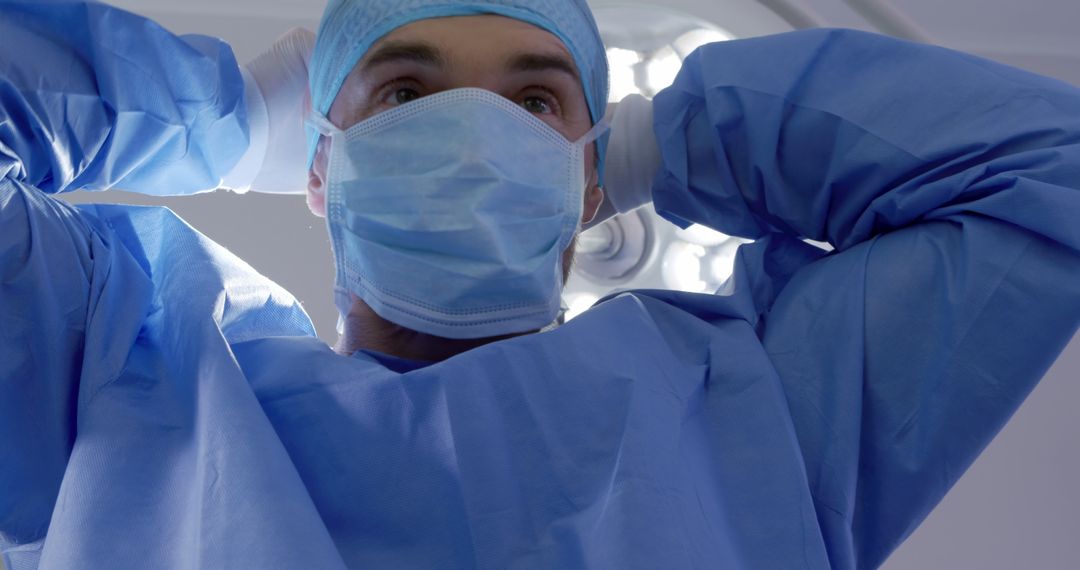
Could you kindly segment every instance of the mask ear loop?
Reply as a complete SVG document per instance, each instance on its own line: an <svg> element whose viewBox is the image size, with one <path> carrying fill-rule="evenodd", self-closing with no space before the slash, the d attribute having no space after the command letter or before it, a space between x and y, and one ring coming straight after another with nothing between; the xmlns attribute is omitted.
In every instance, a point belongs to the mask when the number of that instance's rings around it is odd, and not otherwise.
<svg viewBox="0 0 1080 570"><path fill-rule="evenodd" d="M313 111L305 120L305 124L323 136L328 137L332 142L336 136L342 135L343 131L335 126L326 116ZM336 331L339 336L344 335L345 323L344 317L348 308L339 297L345 294L335 285L335 303L338 309L338 317L336 325ZM329 211L327 217L327 223L330 223Z"/></svg>
<svg viewBox="0 0 1080 570"><path fill-rule="evenodd" d="M574 144L584 146L589 144L595 141L605 134L611 127L612 118L611 114L606 114L603 118L592 127L587 133L577 140Z"/></svg>
<svg viewBox="0 0 1080 570"><path fill-rule="evenodd" d="M608 113L585 134L572 144L582 149L589 144L594 142L610 130L613 117L613 113ZM580 232L582 228L582 224L579 219L577 229L575 233Z"/></svg>
<svg viewBox="0 0 1080 570"><path fill-rule="evenodd" d="M345 132L332 123L325 115L312 111L305 120L305 125L319 133L320 135L329 139L332 144L335 139L345 134Z"/></svg>
<svg viewBox="0 0 1080 570"><path fill-rule="evenodd" d="M326 116L316 112L312 112L305 121L306 125L326 137L331 137L335 134L342 132L339 128L330 121Z"/></svg>
<svg viewBox="0 0 1080 570"><path fill-rule="evenodd" d="M586 133L571 144L576 146L582 148L595 141L606 133L610 128L612 118L611 114L607 114ZM565 322L565 316L568 310L568 307L560 292L560 308L555 320L551 323L540 330L541 333L547 332L555 330ZM581 231L581 222L579 218L575 234ZM561 266L555 269L561 281Z"/></svg>

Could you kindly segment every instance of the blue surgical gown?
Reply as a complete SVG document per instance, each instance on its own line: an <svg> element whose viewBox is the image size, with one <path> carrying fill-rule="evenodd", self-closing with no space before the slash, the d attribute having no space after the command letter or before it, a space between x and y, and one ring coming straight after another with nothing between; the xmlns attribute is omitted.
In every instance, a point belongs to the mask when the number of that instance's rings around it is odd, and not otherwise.
<svg viewBox="0 0 1080 570"><path fill-rule="evenodd" d="M559 329L495 343L426 366L365 351L340 357L315 337L309 320L293 297L164 208L69 205L51 194L118 187L158 194L186 194L217 186L250 144L241 73L227 44L203 36L176 37L144 19L94 2L0 2L0 547L8 568L265 568L555 567L864 568L877 566L917 526L1014 412L1080 324L1080 91L1070 86L952 51L849 31L819 30L710 45L690 55L674 85L655 97L655 129L665 163L653 186L656 210L678 224L694 222L755 240L737 258L735 274L716 295L645 290L613 296ZM804 243L806 238L831 243L831 253Z"/></svg>

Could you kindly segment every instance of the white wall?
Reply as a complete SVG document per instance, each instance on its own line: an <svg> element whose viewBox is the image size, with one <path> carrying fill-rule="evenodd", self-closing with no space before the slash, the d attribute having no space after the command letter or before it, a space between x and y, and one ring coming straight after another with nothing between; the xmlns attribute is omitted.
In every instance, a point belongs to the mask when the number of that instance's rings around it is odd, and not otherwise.
<svg viewBox="0 0 1080 570"><path fill-rule="evenodd" d="M1080 473L1080 422L1076 412L1080 399L1080 340L1079 333L1044 379L999 435L927 519L887 562L885 570L965 569L996 570L1036 569L1045 570L1080 570L1080 494L1077 490Z"/></svg>

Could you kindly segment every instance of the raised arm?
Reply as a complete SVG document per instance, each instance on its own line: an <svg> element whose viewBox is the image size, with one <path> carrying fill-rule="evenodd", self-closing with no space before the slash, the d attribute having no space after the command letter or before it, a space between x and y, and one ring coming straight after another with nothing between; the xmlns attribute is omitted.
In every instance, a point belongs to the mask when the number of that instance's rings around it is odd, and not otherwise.
<svg viewBox="0 0 1080 570"><path fill-rule="evenodd" d="M0 548L39 540L47 529L75 437L79 411L101 386L116 378L143 329L144 319L153 312L154 286L150 275L162 278L171 262L182 266L184 255L196 256L205 243L174 216L143 209L137 220L113 210L79 210L46 194L77 189L105 189L116 186L151 193L186 193L216 187L248 147L244 113L244 82L227 46L213 39L194 37L179 39L145 19L93 2L34 1L26 2L0 1ZM130 226L138 223L170 236L155 247L156 259L146 259ZM222 330L242 329L249 323L236 308L217 316ZM210 290L214 273L234 270L228 259L199 274ZM178 289L185 285L183 272L171 280Z"/></svg>
<svg viewBox="0 0 1080 570"><path fill-rule="evenodd" d="M669 218L706 224L731 234L754 238L773 231L827 242L843 251L876 235L915 223L975 213L1010 222L1075 249L1080 247L1080 224L1076 224L1078 175L1080 171L1080 90L1069 85L953 51L847 30L815 30L757 39L707 45L689 56L674 86L655 97L656 130L664 156L664 171L653 190L656 209ZM1029 206L1019 210L1013 207L1019 200Z"/></svg>
<svg viewBox="0 0 1080 570"><path fill-rule="evenodd" d="M822 259L775 271L792 277L763 306L762 340L783 381L831 560L835 568L876 567L923 519L1014 412L1076 331L1080 320L1080 89L953 51L851 31L819 30L705 46L689 57L675 84L655 98L655 128L665 163L653 189L657 211L678 223L697 222L728 233L775 243L802 237L831 243L836 250Z"/></svg>
<svg viewBox="0 0 1080 570"><path fill-rule="evenodd" d="M72 190L102 190L115 187L150 194L187 194L231 184L228 175L252 177L251 164L262 160L249 154L249 124L244 97L258 96L258 89L245 89L245 80L227 43L204 36L178 37L142 17L95 2L55 0L0 0L0 177L21 181L50 193Z"/></svg>

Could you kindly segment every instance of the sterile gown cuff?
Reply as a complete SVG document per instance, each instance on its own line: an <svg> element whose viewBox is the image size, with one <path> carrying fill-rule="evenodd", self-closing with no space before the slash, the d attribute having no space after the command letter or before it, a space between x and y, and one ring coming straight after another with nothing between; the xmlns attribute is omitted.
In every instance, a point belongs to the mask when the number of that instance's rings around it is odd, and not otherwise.
<svg viewBox="0 0 1080 570"><path fill-rule="evenodd" d="M651 101L639 95L631 95L618 102L612 122L612 133L606 156L607 169L606 196L619 214L631 211L652 201L652 183L662 164L661 154L653 129L653 110Z"/></svg>
<svg viewBox="0 0 1080 570"><path fill-rule="evenodd" d="M244 154L229 174L224 177L221 187L242 193L248 191L263 165L267 151L269 135L269 118L266 102L257 83L247 69L241 69L244 82L245 94L244 98L248 121L249 146Z"/></svg>

